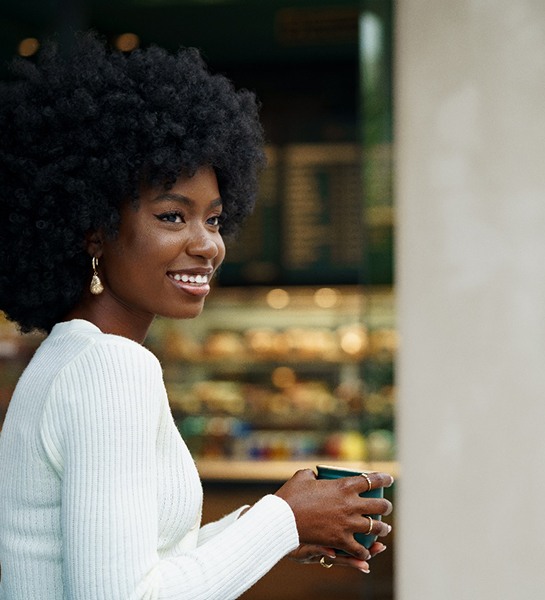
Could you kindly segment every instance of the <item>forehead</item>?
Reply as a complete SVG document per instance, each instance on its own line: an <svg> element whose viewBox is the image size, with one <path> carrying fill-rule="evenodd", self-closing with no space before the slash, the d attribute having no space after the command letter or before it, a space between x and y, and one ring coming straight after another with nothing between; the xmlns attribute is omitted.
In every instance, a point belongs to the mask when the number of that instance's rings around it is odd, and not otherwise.
<svg viewBox="0 0 545 600"><path fill-rule="evenodd" d="M180 175L173 185L166 189L163 187L150 187L142 189L140 195L140 201L146 202L177 201L189 207L197 203L213 203L217 205L221 204L220 192L216 175L213 168L206 166L198 169L193 176Z"/></svg>

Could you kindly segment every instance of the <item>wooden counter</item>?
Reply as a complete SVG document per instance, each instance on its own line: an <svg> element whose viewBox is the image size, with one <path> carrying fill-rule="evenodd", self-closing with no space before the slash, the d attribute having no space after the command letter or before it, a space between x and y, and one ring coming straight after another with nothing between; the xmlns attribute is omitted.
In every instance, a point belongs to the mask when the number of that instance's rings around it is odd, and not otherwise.
<svg viewBox="0 0 545 600"><path fill-rule="evenodd" d="M326 458L310 458L306 460L247 460L207 459L197 459L197 465L202 480L213 482L231 481L236 482L282 482L287 480L299 469L311 468L315 470L316 464L323 464L365 471L376 471L387 472L397 479L399 472L399 465L395 462L367 462L337 461Z"/></svg>

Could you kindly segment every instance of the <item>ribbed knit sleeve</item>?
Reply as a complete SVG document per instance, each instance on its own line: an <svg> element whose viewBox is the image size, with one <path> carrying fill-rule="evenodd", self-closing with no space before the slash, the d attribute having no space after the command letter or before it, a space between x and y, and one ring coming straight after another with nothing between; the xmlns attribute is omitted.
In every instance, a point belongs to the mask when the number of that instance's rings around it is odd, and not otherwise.
<svg viewBox="0 0 545 600"><path fill-rule="evenodd" d="M249 505L245 505L240 507L231 513L216 521L207 524L200 529L198 539L198 544L201 545L225 529L225 528L234 523L245 509L249 508Z"/></svg>
<svg viewBox="0 0 545 600"><path fill-rule="evenodd" d="M95 345L70 361L56 377L42 424L42 440L48 456L62 481L61 517L64 593L71 600L227 600L237 598L299 543L293 515L288 505L277 496L266 496L239 518L235 514L204 530L197 545L164 556L158 549L159 538L157 472L158 433L164 409L164 387L160 365L148 351L133 343L108 343ZM185 493L182 481L179 493Z"/></svg>
<svg viewBox="0 0 545 600"><path fill-rule="evenodd" d="M44 424L44 443L52 458L59 457L58 469L62 481L61 502L61 524L63 548L63 575L66 597L74 600L128 598L157 559L157 502L155 449L159 412L158 392L161 388L161 372L151 357L135 345L125 344L96 344L67 365L55 380Z"/></svg>

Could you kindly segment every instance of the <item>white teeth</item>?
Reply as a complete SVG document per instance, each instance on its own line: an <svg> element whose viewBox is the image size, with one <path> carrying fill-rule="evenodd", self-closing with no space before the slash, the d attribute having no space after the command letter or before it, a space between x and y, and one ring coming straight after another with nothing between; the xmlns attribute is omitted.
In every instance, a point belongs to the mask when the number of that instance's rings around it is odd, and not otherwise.
<svg viewBox="0 0 545 600"><path fill-rule="evenodd" d="M173 279L177 281L181 281L187 283L200 284L200 285L208 283L208 275L189 275L185 274L181 275L177 273L173 275Z"/></svg>

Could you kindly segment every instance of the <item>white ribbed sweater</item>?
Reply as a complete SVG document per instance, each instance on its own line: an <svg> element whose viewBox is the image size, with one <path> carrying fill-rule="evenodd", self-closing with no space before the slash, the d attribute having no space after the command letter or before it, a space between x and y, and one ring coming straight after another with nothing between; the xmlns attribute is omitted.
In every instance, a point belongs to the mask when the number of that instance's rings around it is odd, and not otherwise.
<svg viewBox="0 0 545 600"><path fill-rule="evenodd" d="M239 518L240 510L201 528L202 489L196 467L172 420L159 362L148 350L126 338L105 334L86 320L58 323L36 353L17 385L0 437L0 562L2 569L0 600L230 600L238 597L299 543L292 510L277 496L266 496Z"/></svg>

